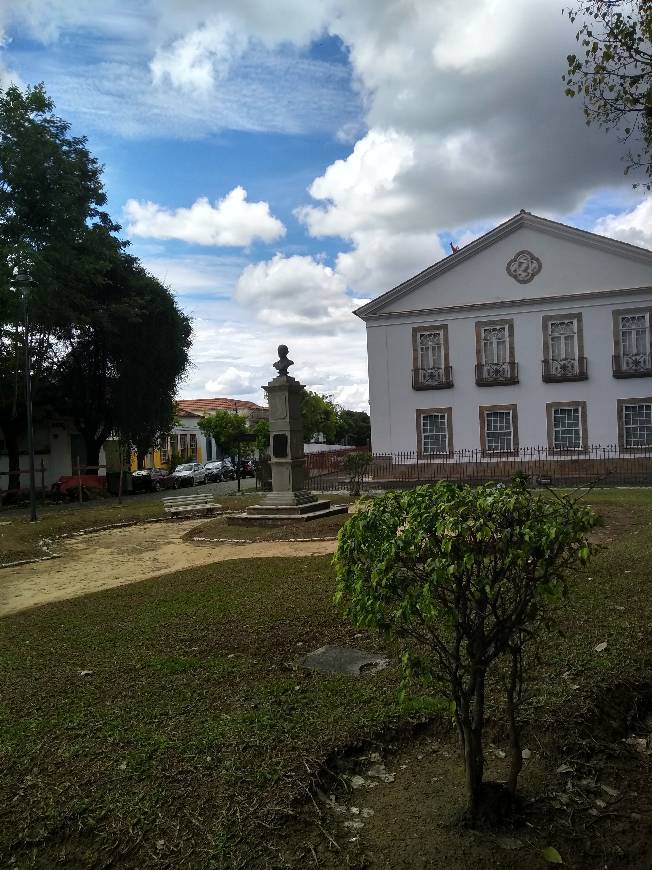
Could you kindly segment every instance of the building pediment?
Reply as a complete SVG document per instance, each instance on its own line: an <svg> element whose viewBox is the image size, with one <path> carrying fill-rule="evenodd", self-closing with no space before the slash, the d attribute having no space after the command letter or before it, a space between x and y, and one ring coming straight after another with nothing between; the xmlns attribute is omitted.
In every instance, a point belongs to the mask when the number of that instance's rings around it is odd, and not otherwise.
<svg viewBox="0 0 652 870"><path fill-rule="evenodd" d="M652 285L652 251L578 229L522 211L484 235L356 310L355 314L365 320L412 311L492 304Z"/></svg>

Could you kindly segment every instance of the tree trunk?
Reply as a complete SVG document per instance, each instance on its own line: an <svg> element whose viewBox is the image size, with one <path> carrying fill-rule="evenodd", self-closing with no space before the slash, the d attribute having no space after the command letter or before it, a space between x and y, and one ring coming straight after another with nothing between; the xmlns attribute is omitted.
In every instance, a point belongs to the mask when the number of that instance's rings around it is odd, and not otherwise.
<svg viewBox="0 0 652 870"><path fill-rule="evenodd" d="M483 740L485 672L479 669L475 674L467 696L463 700L461 706L461 731L463 742L465 766L465 777L468 819L472 828L477 824L482 808L484 763Z"/></svg>
<svg viewBox="0 0 652 870"><path fill-rule="evenodd" d="M512 648L511 653L512 658L511 662L510 679L507 690L507 710L509 726L511 760L507 786L512 795L516 794L517 783L522 767L522 750L519 727L516 712L518 702L517 698L520 686L521 662L520 650Z"/></svg>

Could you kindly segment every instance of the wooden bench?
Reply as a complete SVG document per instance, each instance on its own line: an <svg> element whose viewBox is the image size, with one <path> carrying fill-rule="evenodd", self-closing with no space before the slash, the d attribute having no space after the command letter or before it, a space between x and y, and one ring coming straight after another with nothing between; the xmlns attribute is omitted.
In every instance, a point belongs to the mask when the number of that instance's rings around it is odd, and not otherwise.
<svg viewBox="0 0 652 870"><path fill-rule="evenodd" d="M165 514L178 515L189 513L211 514L222 506L214 502L213 494L210 493L206 494L196 494L190 495L166 497L162 498Z"/></svg>

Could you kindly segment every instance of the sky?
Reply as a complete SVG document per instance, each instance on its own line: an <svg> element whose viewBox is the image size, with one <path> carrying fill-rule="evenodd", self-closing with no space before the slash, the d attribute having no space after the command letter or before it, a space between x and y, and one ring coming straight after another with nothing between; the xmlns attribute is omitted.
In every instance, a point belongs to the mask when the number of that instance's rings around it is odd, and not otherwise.
<svg viewBox="0 0 652 870"><path fill-rule="evenodd" d="M192 364L178 395L185 398L225 396L262 402L279 342L289 345L295 378L347 408L368 410L365 327L352 310L450 253L450 242L461 246L522 209L646 247L652 247L652 202L623 175L622 148L616 135L585 126L580 103L563 95L565 56L575 50L575 28L562 13L563 0L466 0L463 16L456 0L73 0L0 0L0 86L44 84L60 113L103 164L109 210L145 266L171 289L193 322Z"/></svg>

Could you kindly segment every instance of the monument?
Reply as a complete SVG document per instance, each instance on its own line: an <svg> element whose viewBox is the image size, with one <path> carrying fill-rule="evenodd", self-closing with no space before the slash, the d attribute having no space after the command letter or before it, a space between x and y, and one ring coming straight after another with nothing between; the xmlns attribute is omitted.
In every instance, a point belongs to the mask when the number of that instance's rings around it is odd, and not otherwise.
<svg viewBox="0 0 652 870"><path fill-rule="evenodd" d="M249 507L244 514L229 517L228 522L257 524L261 522L280 523L290 520L310 520L347 512L347 505L331 505L330 501L316 498L305 486L305 459L303 445L303 429L301 406L305 387L287 372L294 363L288 356L288 347L281 344L278 348L279 359L272 365L278 373L263 389L267 392L269 409L270 446L272 489L260 504Z"/></svg>

